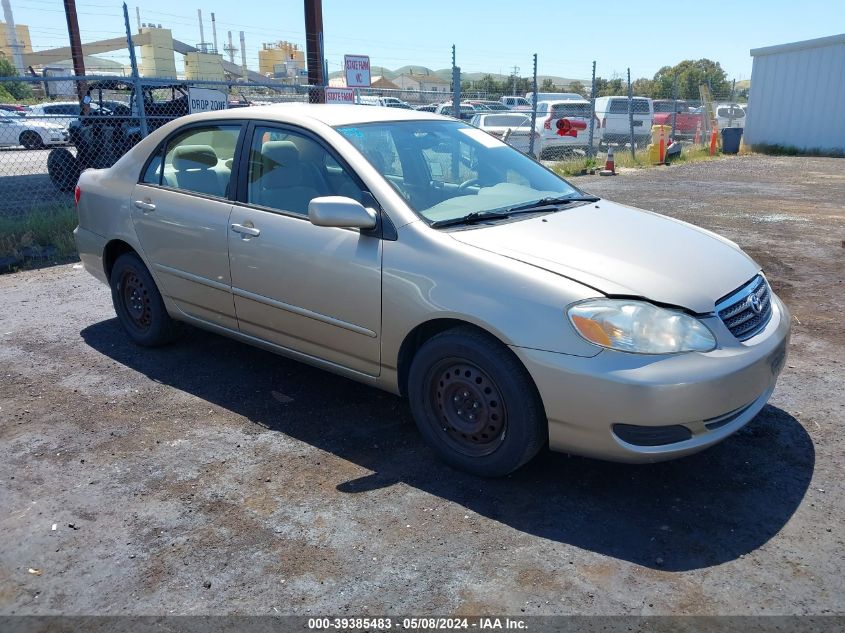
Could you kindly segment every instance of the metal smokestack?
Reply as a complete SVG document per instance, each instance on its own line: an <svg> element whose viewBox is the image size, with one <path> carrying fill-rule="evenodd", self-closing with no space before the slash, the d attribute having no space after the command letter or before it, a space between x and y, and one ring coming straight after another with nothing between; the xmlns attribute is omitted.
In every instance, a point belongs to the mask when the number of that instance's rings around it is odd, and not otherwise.
<svg viewBox="0 0 845 633"><path fill-rule="evenodd" d="M140 14L140 10L138 6L136 6L136 18L138 31L140 32L142 26L141 21Z"/></svg>
<svg viewBox="0 0 845 633"><path fill-rule="evenodd" d="M247 66L245 44L245 36L244 31L240 31L241 60L242 70L242 77L246 80L248 72Z"/></svg>
<svg viewBox="0 0 845 633"><path fill-rule="evenodd" d="M217 54L218 52L218 42L216 30L216 23L215 16L214 12L211 13L212 35L213 39L214 53Z"/></svg>
<svg viewBox="0 0 845 633"><path fill-rule="evenodd" d="M203 24L202 13L201 9L198 9L198 15L200 35L200 44L204 44L205 43L204 32Z"/></svg>
<svg viewBox="0 0 845 633"><path fill-rule="evenodd" d="M22 53L21 46L18 42L15 24L9 0L2 0L2 5L7 31L7 40L12 53L12 61L19 75L24 74L23 58Z"/></svg>
<svg viewBox="0 0 845 633"><path fill-rule="evenodd" d="M232 32L228 30L228 48L225 50L228 54L230 63L234 64L234 54L236 49L233 47Z"/></svg>

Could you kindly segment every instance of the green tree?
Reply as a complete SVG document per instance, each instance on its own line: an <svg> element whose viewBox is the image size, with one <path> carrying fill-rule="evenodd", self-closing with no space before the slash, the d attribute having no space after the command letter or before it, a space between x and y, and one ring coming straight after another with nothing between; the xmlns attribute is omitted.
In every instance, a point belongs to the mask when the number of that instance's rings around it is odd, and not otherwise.
<svg viewBox="0 0 845 633"><path fill-rule="evenodd" d="M624 86L621 78L615 78L608 80L600 77L596 77L596 96L618 96L627 94L627 90Z"/></svg>
<svg viewBox="0 0 845 633"><path fill-rule="evenodd" d="M728 94L730 89L725 72L717 62L705 58L697 60L685 60L672 67L666 66L657 71L653 80L653 87L651 96L655 98L672 98L676 81L678 99L700 99L700 85L704 84L709 86L712 94L717 97Z"/></svg>
<svg viewBox="0 0 845 633"><path fill-rule="evenodd" d="M587 89L581 81L575 80L570 83L568 87L568 91L579 94L586 97L588 93Z"/></svg>
<svg viewBox="0 0 845 633"><path fill-rule="evenodd" d="M33 94L30 85L21 81L15 81L7 82L5 81L0 84L12 98L12 100L22 100L31 98ZM12 63L4 55L0 55L0 77L17 77L18 73Z"/></svg>
<svg viewBox="0 0 845 633"><path fill-rule="evenodd" d="M543 92L553 92L557 89L551 78L545 78L542 83L540 90Z"/></svg>
<svg viewBox="0 0 845 633"><path fill-rule="evenodd" d="M632 81L632 91L634 96L641 96L652 97L654 90L654 81L646 78L640 78Z"/></svg>

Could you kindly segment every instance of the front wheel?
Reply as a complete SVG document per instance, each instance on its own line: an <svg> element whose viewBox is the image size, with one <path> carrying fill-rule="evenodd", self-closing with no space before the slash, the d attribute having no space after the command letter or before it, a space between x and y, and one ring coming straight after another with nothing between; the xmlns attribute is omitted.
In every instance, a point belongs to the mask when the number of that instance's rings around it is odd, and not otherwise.
<svg viewBox="0 0 845 633"><path fill-rule="evenodd" d="M509 349L490 335L469 327L461 327L438 334L424 344L414 358L410 369L408 392L413 416L422 435L442 459L454 467L481 476L504 476L526 463L540 450L547 437L547 423L542 404L534 384L526 370Z"/></svg>
<svg viewBox="0 0 845 633"><path fill-rule="evenodd" d="M29 131L25 131L20 135L19 142L27 150L41 149L45 146L43 140L37 132Z"/></svg>
<svg viewBox="0 0 845 633"><path fill-rule="evenodd" d="M172 342L181 332L181 324L171 318L167 312L160 294L151 275L139 257L134 253L125 253L118 258L113 267L110 278L110 283L114 307L119 320L125 331L136 344L148 347L160 346Z"/></svg>

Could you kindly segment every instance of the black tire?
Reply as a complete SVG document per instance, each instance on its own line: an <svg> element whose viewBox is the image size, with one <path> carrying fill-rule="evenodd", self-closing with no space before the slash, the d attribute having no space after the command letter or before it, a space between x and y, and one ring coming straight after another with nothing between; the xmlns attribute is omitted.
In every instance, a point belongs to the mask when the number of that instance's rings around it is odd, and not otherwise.
<svg viewBox="0 0 845 633"><path fill-rule="evenodd" d="M31 131L25 131L20 134L19 141L20 143L25 149L30 150L41 149L45 146L43 140L37 132Z"/></svg>
<svg viewBox="0 0 845 633"><path fill-rule="evenodd" d="M541 400L531 377L513 353L494 337L471 327L459 327L435 335L419 349L412 362L409 374L408 393L413 416L423 437L442 459L457 469L485 477L497 477L507 475L533 458L547 440L548 426Z"/></svg>
<svg viewBox="0 0 845 633"><path fill-rule="evenodd" d="M50 151L47 162L48 173L54 185L61 191L68 191L73 189L77 183L81 172L79 163L74 155L68 150L64 148L57 148Z"/></svg>
<svg viewBox="0 0 845 633"><path fill-rule="evenodd" d="M121 324L134 343L147 347L154 347L167 344L175 340L182 332L182 325L170 317L153 279L145 265L135 253L126 253L117 258L110 276L110 283L114 307Z"/></svg>

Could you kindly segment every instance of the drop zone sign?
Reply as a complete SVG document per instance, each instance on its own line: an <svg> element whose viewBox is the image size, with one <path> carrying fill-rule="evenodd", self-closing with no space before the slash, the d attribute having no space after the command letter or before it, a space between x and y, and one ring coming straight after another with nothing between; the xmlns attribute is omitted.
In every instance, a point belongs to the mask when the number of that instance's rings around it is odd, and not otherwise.
<svg viewBox="0 0 845 633"><path fill-rule="evenodd" d="M355 104L355 99L354 90L350 88L345 88L325 87L325 104Z"/></svg>
<svg viewBox="0 0 845 633"><path fill-rule="evenodd" d="M228 109L228 100L227 95L218 90L194 87L189 87L189 113L195 113Z"/></svg>
<svg viewBox="0 0 845 633"><path fill-rule="evenodd" d="M350 88L371 87L370 60L369 56L355 55L344 55L344 63L346 82L346 86Z"/></svg>

